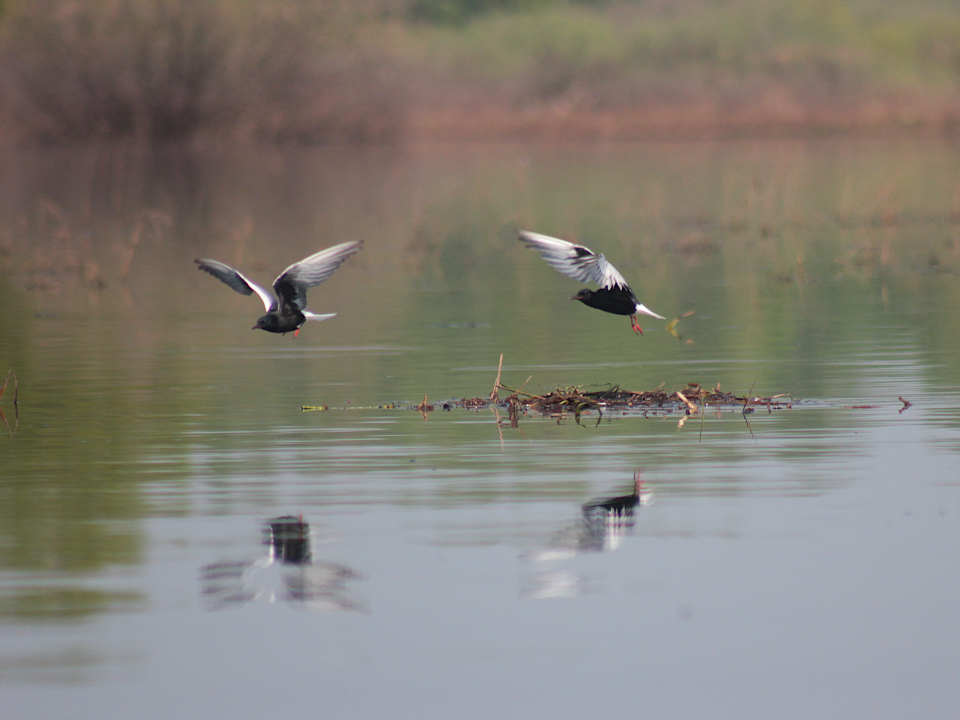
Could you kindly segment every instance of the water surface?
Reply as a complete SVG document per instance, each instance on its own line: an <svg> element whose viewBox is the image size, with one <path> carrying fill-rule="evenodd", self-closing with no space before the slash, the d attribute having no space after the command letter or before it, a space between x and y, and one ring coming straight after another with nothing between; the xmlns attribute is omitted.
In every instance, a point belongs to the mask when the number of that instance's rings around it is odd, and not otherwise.
<svg viewBox="0 0 960 720"><path fill-rule="evenodd" d="M130 156L115 148L5 155L0 313L0 371L16 370L20 403L0 401L0 695L11 718L256 717L284 711L341 718L566 718L643 712L653 717L952 717L960 708L960 583L954 549L960 539L960 286L960 156L948 143L826 141L545 147L493 146L312 150ZM561 386L683 389L691 381L745 395L789 394L797 400L789 411L630 415L521 416L517 429L491 411L435 410L423 418L412 405L489 394L503 354L502 382L535 393ZM261 307L194 269L194 257L218 257L266 285L283 267L319 248L352 239L364 239L365 249L310 295L310 309L338 317L305 328L297 340L250 331ZM581 285L557 274L512 238L516 226L576 239L607 255L652 309L678 321L674 335L652 318L636 338L627 321L567 300ZM301 522L310 557L284 560L264 533L272 519L288 515ZM581 508L592 500L627 495L640 469L644 490L629 514L597 518Z"/></svg>

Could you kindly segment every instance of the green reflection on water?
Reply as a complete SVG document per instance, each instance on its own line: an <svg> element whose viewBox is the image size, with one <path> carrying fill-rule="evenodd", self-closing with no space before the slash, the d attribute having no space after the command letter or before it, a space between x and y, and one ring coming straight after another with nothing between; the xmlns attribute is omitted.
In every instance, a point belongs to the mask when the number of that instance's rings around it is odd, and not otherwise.
<svg viewBox="0 0 960 720"><path fill-rule="evenodd" d="M900 393L956 394L960 347L960 223L960 151L948 144L827 141L818 143L707 143L573 147L451 147L261 151L233 156L166 153L132 159L115 150L28 152L4 157L3 173L17 189L0 201L0 373L14 367L21 382L19 425L13 437L0 436L0 568L89 574L145 562L144 517L231 512L240 502L270 501L292 477L299 496L317 502L362 502L357 492L402 505L580 497L590 488L575 476L599 465L694 463L746 464L756 453L744 424L707 420L703 439L694 422L623 420L586 428L522 419L521 431L499 428L492 416L434 415L425 423L407 411L362 411L349 408L487 395L503 352L505 383L537 390L560 386L617 384L633 390L698 382L739 393L786 394L828 401L891 401ZM310 309L339 317L307 327L296 342L248 330L260 308L195 271L193 257L220 257L267 284L283 267L317 249L358 237L366 249L310 296ZM648 306L672 319L684 313L677 339L653 321L637 339L625 318L598 313L568 300L580 285L559 275L512 239L514 225L574 239L608 255ZM797 413L777 422L779 457L854 457L863 447L838 450L828 432L842 422L834 412ZM96 600L60 593L62 610L36 616L69 616L129 599L106 596ZM6 596L4 615L27 613L31 593ZM305 416L298 408L321 403L335 410ZM612 438L600 460L589 449ZM731 479L724 492L750 491ZM940 421L958 427L955 413Z"/></svg>
<svg viewBox="0 0 960 720"><path fill-rule="evenodd" d="M44 586L33 590L16 591L0 595L0 622L14 620L25 622L76 622L107 611L115 612L126 609L133 609L144 604L145 598L137 592L113 592L67 586L63 587L52 587Z"/></svg>

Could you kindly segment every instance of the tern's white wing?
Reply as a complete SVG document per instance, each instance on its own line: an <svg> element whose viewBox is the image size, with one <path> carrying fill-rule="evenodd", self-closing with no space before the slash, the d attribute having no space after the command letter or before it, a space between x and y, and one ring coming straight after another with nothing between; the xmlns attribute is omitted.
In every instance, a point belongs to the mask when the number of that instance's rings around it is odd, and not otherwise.
<svg viewBox="0 0 960 720"><path fill-rule="evenodd" d="M331 276L347 258L359 251L362 245L361 241L353 241L338 245L316 253L290 266L279 275L274 283L274 289L283 304L289 303L302 311L306 306L306 292L308 288L318 285Z"/></svg>
<svg viewBox="0 0 960 720"><path fill-rule="evenodd" d="M263 302L268 313L276 304L276 299L266 290L251 281L238 271L221 262L208 259L197 259L195 261L200 269L220 280L239 293L245 295L257 294Z"/></svg>
<svg viewBox="0 0 960 720"><path fill-rule="evenodd" d="M600 287L611 289L615 287L630 289L624 278L605 258L602 254L597 254L588 248L559 239L531 232L521 231L518 238L529 247L537 250L548 264L563 274L581 281L594 283Z"/></svg>

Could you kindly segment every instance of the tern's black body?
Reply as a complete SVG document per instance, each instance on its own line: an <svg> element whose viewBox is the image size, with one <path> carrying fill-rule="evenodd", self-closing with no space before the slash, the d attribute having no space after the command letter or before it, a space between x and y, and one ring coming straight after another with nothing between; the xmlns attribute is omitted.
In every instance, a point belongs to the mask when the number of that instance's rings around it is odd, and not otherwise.
<svg viewBox="0 0 960 720"><path fill-rule="evenodd" d="M258 319L253 329L260 329L274 333L294 332L296 338L300 328L307 320L323 320L334 317L335 313L319 315L306 310L306 293L309 288L318 285L328 278L345 260L360 249L362 243L355 241L338 245L310 256L290 266L275 279L273 286L276 299L267 291L249 280L238 271L223 263L213 260L195 260L199 268L220 280L239 293L245 295L257 294L264 303L266 313Z"/></svg>
<svg viewBox="0 0 960 720"><path fill-rule="evenodd" d="M594 291L587 289L580 290L572 299L578 300L588 306L606 312L621 315L631 316L635 314L638 302L632 290L616 287L608 289L604 287Z"/></svg>
<svg viewBox="0 0 960 720"><path fill-rule="evenodd" d="M296 331L303 325L306 319L302 312L288 305L284 305L279 309L273 312L268 313L258 318L256 325L251 329L260 329L274 333L283 333Z"/></svg>

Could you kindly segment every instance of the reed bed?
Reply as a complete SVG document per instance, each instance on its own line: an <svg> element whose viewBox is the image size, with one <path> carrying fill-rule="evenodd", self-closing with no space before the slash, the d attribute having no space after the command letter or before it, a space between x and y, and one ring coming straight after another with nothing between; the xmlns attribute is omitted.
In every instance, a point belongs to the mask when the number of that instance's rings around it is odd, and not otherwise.
<svg viewBox="0 0 960 720"><path fill-rule="evenodd" d="M304 143L439 138L605 138L734 134L791 134L830 131L953 131L960 123L960 19L948 5L932 0L902 8L875 0L828 0L786 5L773 0L641 2L626 1L372 0L353 2L214 0L35 0L7 3L0 11L0 104L7 136L50 142L129 137L160 143L202 138Z"/></svg>

